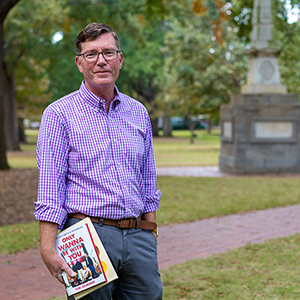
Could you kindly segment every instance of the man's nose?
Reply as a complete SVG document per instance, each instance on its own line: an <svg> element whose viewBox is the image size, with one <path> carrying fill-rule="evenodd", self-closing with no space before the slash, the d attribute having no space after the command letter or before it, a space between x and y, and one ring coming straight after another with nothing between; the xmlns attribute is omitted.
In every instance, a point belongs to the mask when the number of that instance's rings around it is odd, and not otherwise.
<svg viewBox="0 0 300 300"><path fill-rule="evenodd" d="M99 53L97 61L97 64L100 64L98 63L103 64L104 63L105 65L106 61L103 55L103 53Z"/></svg>

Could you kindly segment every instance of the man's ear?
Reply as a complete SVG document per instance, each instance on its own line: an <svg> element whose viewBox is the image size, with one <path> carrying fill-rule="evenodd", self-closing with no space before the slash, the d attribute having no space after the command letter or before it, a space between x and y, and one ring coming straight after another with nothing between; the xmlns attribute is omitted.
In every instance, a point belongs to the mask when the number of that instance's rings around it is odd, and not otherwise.
<svg viewBox="0 0 300 300"><path fill-rule="evenodd" d="M83 73L82 66L81 67L82 62L81 64L81 58L79 56L75 56L75 61L80 72Z"/></svg>
<svg viewBox="0 0 300 300"><path fill-rule="evenodd" d="M123 54L122 52L119 53L120 57L120 62L119 69L121 69L123 64L123 57L124 59Z"/></svg>

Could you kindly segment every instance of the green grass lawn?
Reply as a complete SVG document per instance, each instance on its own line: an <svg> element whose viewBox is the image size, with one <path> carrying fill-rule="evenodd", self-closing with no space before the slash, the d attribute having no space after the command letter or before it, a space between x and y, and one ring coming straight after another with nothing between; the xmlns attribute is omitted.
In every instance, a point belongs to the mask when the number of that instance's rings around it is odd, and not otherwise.
<svg viewBox="0 0 300 300"><path fill-rule="evenodd" d="M157 213L157 220L159 224L183 222L210 217L219 216L235 213L269 208L283 206L300 203L300 191L299 187L300 179L296 178L247 177L238 177L208 178L202 177L198 178L192 177L158 177L158 188L163 192L160 207Z"/></svg>
<svg viewBox="0 0 300 300"><path fill-rule="evenodd" d="M190 144L190 132L187 130L177 130L173 132L173 138L166 138L158 137L154 138L154 149L157 167L176 166L201 166L218 165L218 159L220 152L220 134L218 130L214 130L210 136L205 130L197 130L194 144Z"/></svg>
<svg viewBox="0 0 300 300"><path fill-rule="evenodd" d="M38 222L31 222L31 223L10 225L0 226L0 256L21 251L23 250L30 249L39 248L39 233Z"/></svg>
<svg viewBox="0 0 300 300"><path fill-rule="evenodd" d="M23 143L20 145L21 151L8 151L7 156L8 162L10 167L13 168L35 168L37 167L36 158L36 144L38 132L38 130L26 130L26 133L27 143Z"/></svg>
<svg viewBox="0 0 300 300"><path fill-rule="evenodd" d="M249 245L240 248L230 252L214 255L204 259L198 259L174 266L162 270L162 279L164 287L164 300L185 299L222 299L226 300L255 299L300 299L299 275L300 271L300 234L293 236L271 240L261 244Z"/></svg>

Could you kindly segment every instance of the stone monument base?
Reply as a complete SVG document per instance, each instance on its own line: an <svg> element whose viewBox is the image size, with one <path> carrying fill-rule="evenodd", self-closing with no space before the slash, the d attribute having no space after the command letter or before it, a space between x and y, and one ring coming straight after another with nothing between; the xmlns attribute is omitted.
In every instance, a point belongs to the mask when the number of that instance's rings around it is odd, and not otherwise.
<svg viewBox="0 0 300 300"><path fill-rule="evenodd" d="M279 173L300 173L300 134L299 130L300 110L300 106L297 95L285 94L240 94L231 96L230 104L221 105L221 153L219 159L219 166L222 171L240 174Z"/></svg>
<svg viewBox="0 0 300 300"><path fill-rule="evenodd" d="M287 88L285 85L271 84L266 85L266 84L248 84L241 87L241 93L244 94L253 94L254 91L254 94L287 94Z"/></svg>

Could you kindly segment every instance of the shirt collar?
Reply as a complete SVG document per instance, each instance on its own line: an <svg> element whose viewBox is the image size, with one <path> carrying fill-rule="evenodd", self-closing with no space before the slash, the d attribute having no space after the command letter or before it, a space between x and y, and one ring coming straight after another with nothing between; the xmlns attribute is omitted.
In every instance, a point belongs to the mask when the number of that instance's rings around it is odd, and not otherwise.
<svg viewBox="0 0 300 300"><path fill-rule="evenodd" d="M99 103L100 105L101 106L105 106L105 100L102 98L91 92L85 85L84 81L82 81L81 85L79 90L81 95L84 100L85 101L94 108L99 108ZM111 102L115 102L114 107L121 101L120 93L117 87L116 86L114 87L115 91L115 96L113 101Z"/></svg>

